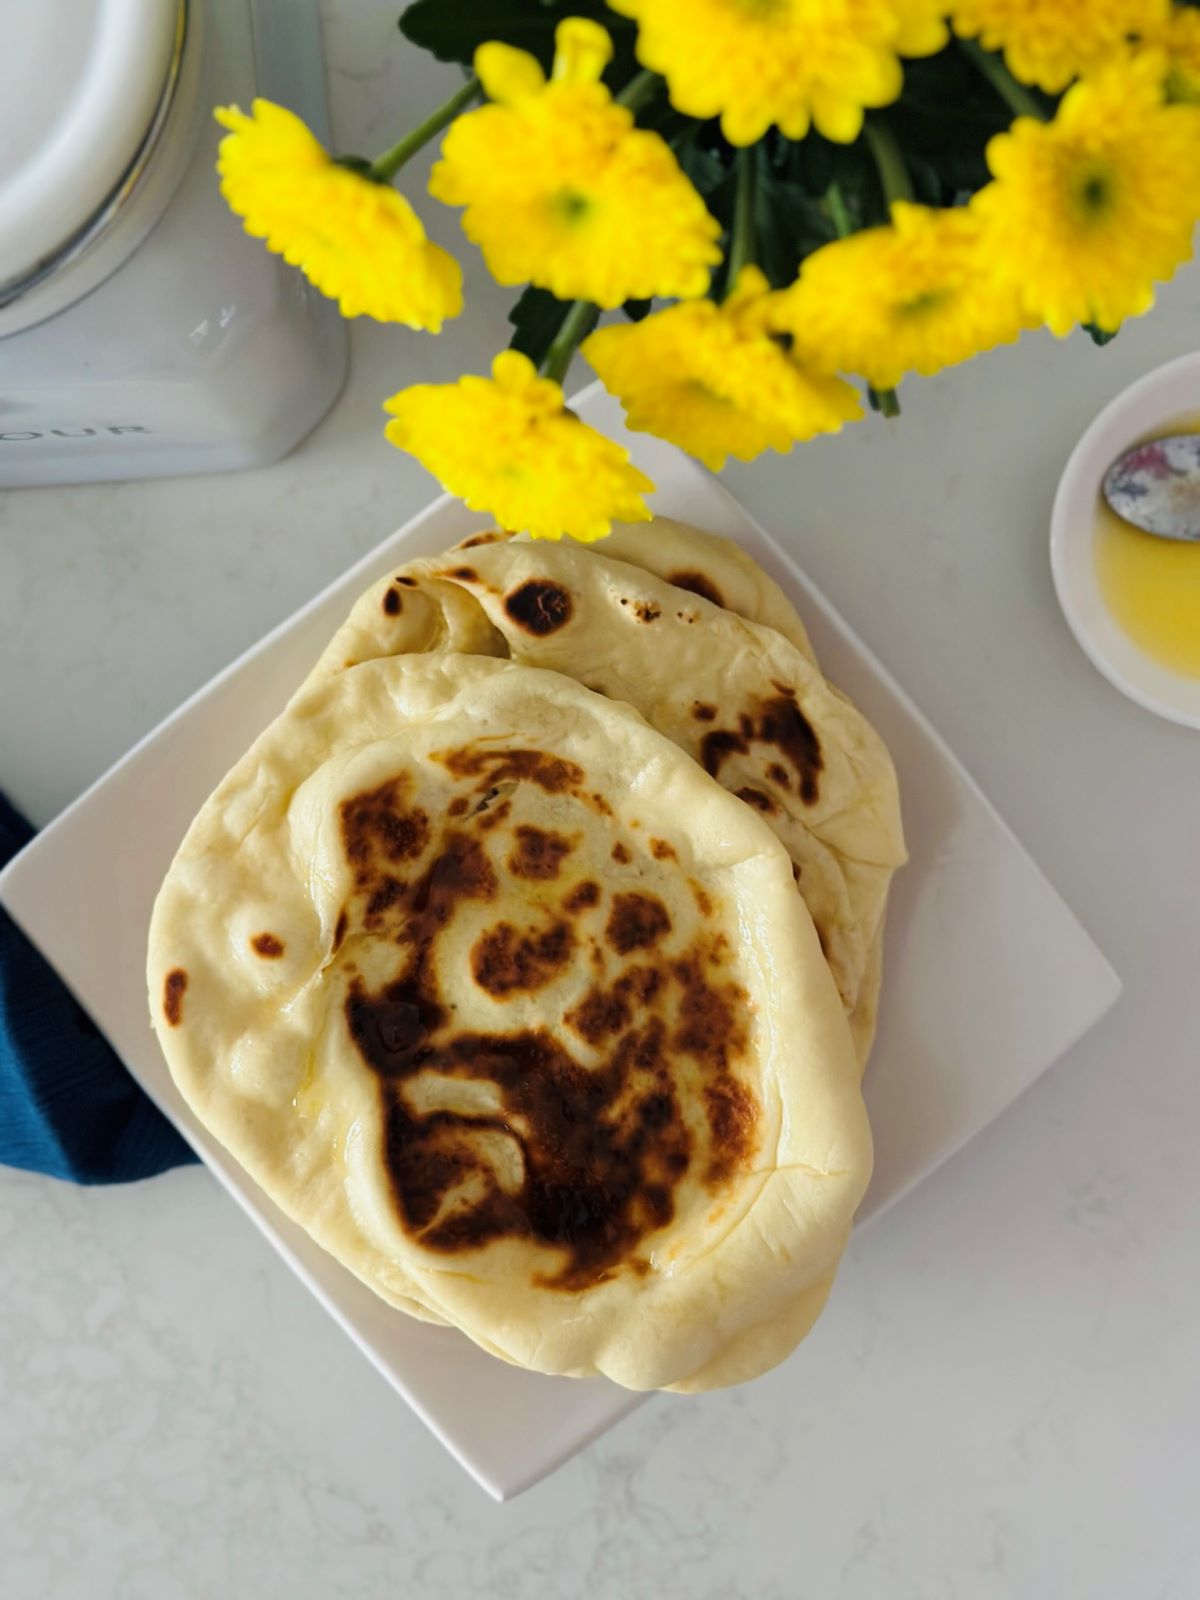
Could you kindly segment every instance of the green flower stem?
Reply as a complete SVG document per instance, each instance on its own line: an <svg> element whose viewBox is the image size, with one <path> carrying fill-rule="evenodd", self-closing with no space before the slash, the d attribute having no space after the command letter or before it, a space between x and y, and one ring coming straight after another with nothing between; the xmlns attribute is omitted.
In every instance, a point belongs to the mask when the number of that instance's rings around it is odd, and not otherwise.
<svg viewBox="0 0 1200 1600"><path fill-rule="evenodd" d="M845 238L853 232L851 221L839 184L834 180L825 192L824 203L839 238ZM901 412L899 398L894 390L879 390L869 386L868 394L871 407L884 417L891 419L899 416Z"/></svg>
<svg viewBox="0 0 1200 1600"><path fill-rule="evenodd" d="M405 163L431 140L477 97L480 91L479 79L472 76L464 86L394 146L376 159L370 166L370 176L378 182L387 183Z"/></svg>
<svg viewBox="0 0 1200 1600"><path fill-rule="evenodd" d="M824 201L827 212L834 226L838 238L845 238L853 231L850 216L840 186L836 180L829 185L824 197Z"/></svg>
<svg viewBox="0 0 1200 1600"><path fill-rule="evenodd" d="M660 82L659 75L649 70L643 70L634 76L616 98L617 103L631 110L635 115L652 97Z"/></svg>
<svg viewBox="0 0 1200 1600"><path fill-rule="evenodd" d="M754 213L755 185L755 158L753 147L741 147L737 153L737 181L735 205L725 283L726 295L735 288L738 276L743 267L755 261Z"/></svg>
<svg viewBox="0 0 1200 1600"><path fill-rule="evenodd" d="M1032 93L1017 81L1008 70L1001 57L984 50L976 40L960 38L957 42L961 50L971 61L1016 115L1032 117L1042 121L1047 120L1047 114Z"/></svg>
<svg viewBox="0 0 1200 1600"><path fill-rule="evenodd" d="M868 118L864 124L863 133L878 172L885 200L889 209L894 201L912 201L913 191L902 153L893 133L885 123Z"/></svg>
<svg viewBox="0 0 1200 1600"><path fill-rule="evenodd" d="M579 345L599 320L599 308L588 300L576 300L570 307L556 337L551 344L542 365L542 372L545 377L561 384Z"/></svg>
<svg viewBox="0 0 1200 1600"><path fill-rule="evenodd" d="M890 128L881 121L869 119L864 122L863 134L877 169L885 202L889 211L895 201L912 201L914 197L911 183L901 150ZM890 419L898 417L901 409L898 397L893 389L878 390L871 385L868 390L870 404L880 415Z"/></svg>

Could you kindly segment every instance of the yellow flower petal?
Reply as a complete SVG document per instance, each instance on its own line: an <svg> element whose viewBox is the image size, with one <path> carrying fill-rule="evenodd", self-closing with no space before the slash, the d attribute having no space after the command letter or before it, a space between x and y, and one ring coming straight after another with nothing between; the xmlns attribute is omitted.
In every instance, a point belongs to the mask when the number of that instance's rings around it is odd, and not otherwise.
<svg viewBox="0 0 1200 1600"><path fill-rule="evenodd" d="M991 228L994 269L1016 288L1027 311L1064 336L1077 323L1090 322L1109 332L1153 304L1155 281L1166 280L1191 253L1194 224L1200 215L1200 107L1162 103L1163 61L1154 51L1128 61L1120 61L1069 90L1050 125L1022 117L988 144L987 159L995 180L976 195L971 207Z"/></svg>
<svg viewBox="0 0 1200 1600"><path fill-rule="evenodd" d="M1200 103L1200 11L1175 6L1163 23L1143 29L1142 44L1162 49L1165 55L1165 88L1168 99L1186 103Z"/></svg>
<svg viewBox="0 0 1200 1600"><path fill-rule="evenodd" d="M597 23L583 18L566 18L556 29L556 52L553 68L554 81L576 84L594 83L598 81L612 57L612 43L608 32Z"/></svg>
<svg viewBox="0 0 1200 1600"><path fill-rule="evenodd" d="M560 385L538 376L529 359L509 350L494 358L491 379L469 375L450 385L417 385L392 396L384 405L393 418L384 429L390 442L414 455L452 493L474 510L491 514L504 529L556 540L565 535L587 542L604 537L614 521L647 521L651 515L642 497L655 485L632 465L626 451L566 411Z"/></svg>
<svg viewBox="0 0 1200 1600"><path fill-rule="evenodd" d="M895 41L895 47L902 56L921 57L936 53L948 42L950 31L945 20L946 5L940 0L893 0L893 7L899 20L900 30Z"/></svg>
<svg viewBox="0 0 1200 1600"><path fill-rule="evenodd" d="M1052 93L1062 91L1073 78L1090 71L1123 50L1130 36L1166 22L1170 0L955 0L950 7L954 29L965 37L977 37L988 50L1003 50L1007 65L1016 78Z"/></svg>
<svg viewBox="0 0 1200 1600"><path fill-rule="evenodd" d="M730 454L747 461L769 447L786 453L796 441L839 430L844 422L863 415L856 393L840 379L804 370L764 328L773 299L759 270L745 268L731 296L719 307L709 300L691 301L654 314L637 323L603 328L592 334L581 348L610 391L623 401L628 427L670 440L718 471Z"/></svg>
<svg viewBox="0 0 1200 1600"><path fill-rule="evenodd" d="M773 300L772 326L791 335L798 355L822 368L859 374L880 390L894 387L908 371L930 374L1018 336L1022 323L1016 290L990 275L991 244L982 221L965 209L940 210L899 202L893 206L891 226L871 228L825 246L806 259L798 281Z"/></svg>
<svg viewBox="0 0 1200 1600"><path fill-rule="evenodd" d="M738 146L756 142L773 123L789 138L802 139L812 123L829 139L847 143L858 136L864 108L886 105L899 96L902 80L898 53L928 53L944 42L940 5L931 0L610 0L613 9L638 20L637 54L642 64L666 76L673 106L700 120L720 115L724 135Z"/></svg>
<svg viewBox="0 0 1200 1600"><path fill-rule="evenodd" d="M250 235L263 239L267 248L301 269L320 292L337 301L345 317L360 315L437 332L446 318L457 315L462 306L461 271L452 257L427 239L422 224L405 198L396 191L335 163L300 119L281 106L256 98L249 116L235 106L215 108L214 118L229 131L220 142L217 165L223 195Z"/></svg>
<svg viewBox="0 0 1200 1600"><path fill-rule="evenodd" d="M636 128L630 111L616 104L597 77L609 39L603 28L576 18L560 24L554 79L546 85L532 60L518 93L520 53L489 44L480 51L504 51L500 101L458 117L450 129L429 183L431 195L447 204L465 207L463 230L482 250L492 275L503 285L534 283L565 300L584 298L611 308L630 298L687 297L705 293L711 268L719 259L720 228L658 134ZM484 82L496 86L495 57Z"/></svg>
<svg viewBox="0 0 1200 1600"><path fill-rule="evenodd" d="M505 104L516 104L539 93L545 86L546 79L539 62L531 54L500 42L486 42L476 50L474 58L475 72L490 100Z"/></svg>

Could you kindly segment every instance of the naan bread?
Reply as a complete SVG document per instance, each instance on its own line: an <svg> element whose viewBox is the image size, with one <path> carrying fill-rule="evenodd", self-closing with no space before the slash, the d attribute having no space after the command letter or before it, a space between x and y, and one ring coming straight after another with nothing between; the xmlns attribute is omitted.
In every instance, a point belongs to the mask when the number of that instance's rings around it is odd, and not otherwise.
<svg viewBox="0 0 1200 1600"><path fill-rule="evenodd" d="M514 660L571 675L594 690L632 705L748 805L758 810L787 847L847 1012L853 1017L860 1058L864 1062L873 1032L879 980L878 950L891 874L905 859L894 768L880 738L848 701L828 684L811 658L785 636L632 565L578 545L496 539L482 535L442 557L412 563L367 591L325 653L315 674L340 671L345 663L392 655L403 618L389 608L432 585L440 595L447 581L474 595ZM645 542L653 547L656 524L650 525Z"/></svg>
<svg viewBox="0 0 1200 1600"><path fill-rule="evenodd" d="M153 910L148 967L153 1018L175 1080L197 1115L281 1207L385 1299L410 1312L453 1323L505 1360L546 1372L607 1375L631 1388L699 1388L750 1376L782 1358L818 1312L870 1170L869 1137L846 1018L784 848L756 810L736 799L634 711L559 674L476 655L441 652L378 658L313 679L226 778L189 830ZM415 602L410 627L441 626Z"/></svg>

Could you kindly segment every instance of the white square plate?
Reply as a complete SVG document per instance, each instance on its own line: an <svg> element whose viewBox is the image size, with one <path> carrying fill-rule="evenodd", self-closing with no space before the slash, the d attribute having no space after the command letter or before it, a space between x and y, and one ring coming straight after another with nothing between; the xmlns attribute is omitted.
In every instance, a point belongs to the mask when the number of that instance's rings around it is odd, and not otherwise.
<svg viewBox="0 0 1200 1600"><path fill-rule="evenodd" d="M385 1305L279 1212L194 1118L174 1087L150 1028L144 984L145 936L154 896L183 833L207 794L289 697L359 593L402 559L440 551L485 523L445 497L394 535L192 697L32 842L0 875L0 901L56 966L138 1079L310 1289L469 1472L497 1499L511 1497L549 1472L636 1405L639 1398L601 1380L575 1381L524 1373L489 1357L456 1333L419 1324ZM791 561L709 475L668 445L624 432L613 403L593 388L578 406L587 418L624 442L657 484L656 510L736 538L785 588L802 614L826 672L856 701L885 737L899 770L911 864L897 878L890 914L881 1025L865 1089L876 1140L876 1173L859 1221L877 1215L991 1121L1107 1011L1120 993L1119 980L1063 902L925 719Z"/></svg>

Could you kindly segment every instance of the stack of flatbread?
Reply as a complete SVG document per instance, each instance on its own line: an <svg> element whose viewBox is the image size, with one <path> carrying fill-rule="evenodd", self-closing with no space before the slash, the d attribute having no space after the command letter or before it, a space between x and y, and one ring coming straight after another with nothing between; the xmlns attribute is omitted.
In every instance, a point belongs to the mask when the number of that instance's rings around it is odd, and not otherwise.
<svg viewBox="0 0 1200 1600"><path fill-rule="evenodd" d="M888 881L904 856L895 773L879 736L821 673L800 620L782 592L735 543L660 519L588 547L477 533L447 554L398 567L362 596L301 689L206 803L184 840L155 905L149 944L150 1010L174 1078L197 1116L288 1214L390 1304L422 1320L452 1325L499 1358L540 1372L606 1376L633 1389L702 1390L754 1377L787 1355L821 1311L870 1171L870 1138L859 1086L875 1026Z"/></svg>

